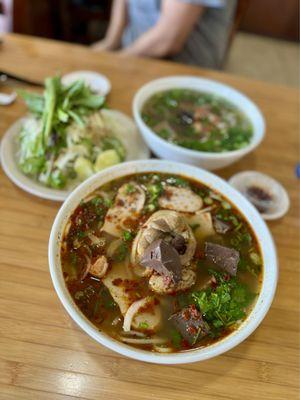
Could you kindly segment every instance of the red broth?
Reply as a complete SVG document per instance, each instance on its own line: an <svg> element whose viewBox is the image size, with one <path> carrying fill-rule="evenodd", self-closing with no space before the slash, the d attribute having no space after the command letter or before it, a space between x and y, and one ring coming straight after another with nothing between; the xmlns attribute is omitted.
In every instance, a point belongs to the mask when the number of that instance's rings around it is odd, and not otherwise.
<svg viewBox="0 0 300 400"><path fill-rule="evenodd" d="M261 252L254 233L244 217L227 199L201 183L182 176L153 173L146 173L127 176L103 185L82 201L74 211L65 230L61 250L62 267L66 284L71 295L82 313L101 331L120 341L141 349L160 352L178 352L210 345L234 331L248 315L260 291L263 269ZM142 244L140 231L145 232L149 218L162 209L166 211L163 215L185 221L190 237L186 242L187 248L192 240L195 246L188 263L182 266L182 281L176 283L167 276L163 276L156 270L143 267L133 256L137 243ZM118 237L103 230L103 224L115 206L126 208L126 200L120 200L120 187L125 196L140 196L143 200L138 211L127 211L126 217L118 227ZM209 246L238 257L236 274L229 273L224 267L228 260L223 259L217 263L209 255ZM187 213L162 208L177 205L178 196L172 204L172 193L190 196L181 198L184 204L188 197L188 208L194 202L203 203L199 211ZM138 311L131 317L130 327L124 332L124 318L130 321L128 310L133 303ZM175 232L163 233L159 231L160 237L167 241ZM136 307L147 299L142 307ZM185 270L187 282L183 280ZM102 271L95 267L101 265Z"/></svg>

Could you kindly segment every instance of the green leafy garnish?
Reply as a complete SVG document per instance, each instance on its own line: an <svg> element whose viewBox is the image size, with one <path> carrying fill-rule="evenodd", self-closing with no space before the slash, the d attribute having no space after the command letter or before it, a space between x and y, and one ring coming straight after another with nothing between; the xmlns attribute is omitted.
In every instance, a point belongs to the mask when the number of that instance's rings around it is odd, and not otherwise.
<svg viewBox="0 0 300 400"><path fill-rule="evenodd" d="M181 334L177 331L176 330L172 330L170 334L171 334L171 338L172 344L173 344L175 348L180 348L181 346L182 338Z"/></svg>
<svg viewBox="0 0 300 400"><path fill-rule="evenodd" d="M90 200L91 204L92 204L97 207L101 205L102 203L103 205L103 199L100 197L97 196L95 197L94 198Z"/></svg>
<svg viewBox="0 0 300 400"><path fill-rule="evenodd" d="M248 228L241 229L243 228L242 226L240 230L234 232L234 234L232 238L230 239L230 243L235 249L240 250L242 246L250 245L252 241L252 238L250 234L247 229Z"/></svg>
<svg viewBox="0 0 300 400"><path fill-rule="evenodd" d="M249 258L241 257L239 261L238 268L238 270L243 271L247 271L252 275L256 277L258 276L261 270L261 265L257 265L251 261L251 258Z"/></svg>
<svg viewBox="0 0 300 400"><path fill-rule="evenodd" d="M128 183L126 186L126 192L127 194L131 194L135 192L136 191L136 187L131 183Z"/></svg>
<svg viewBox="0 0 300 400"><path fill-rule="evenodd" d="M79 230L77 232L77 237L80 238L80 239L85 237L86 236L86 232Z"/></svg>
<svg viewBox="0 0 300 400"><path fill-rule="evenodd" d="M253 251L251 252L250 252L249 256L251 260L256 266L260 266L262 263L260 255L257 252Z"/></svg>
<svg viewBox="0 0 300 400"><path fill-rule="evenodd" d="M230 203L226 201L222 201L221 204L222 207L227 210L231 209L231 207Z"/></svg>
<svg viewBox="0 0 300 400"><path fill-rule="evenodd" d="M43 112L44 106L44 99L42 95L35 93L30 93L23 90L19 90L18 93L23 99L28 107L29 111L38 116L41 116Z"/></svg>
<svg viewBox="0 0 300 400"><path fill-rule="evenodd" d="M139 328L142 329L148 329L149 328L149 324L145 321L144 322L140 322L139 324Z"/></svg>
<svg viewBox="0 0 300 400"><path fill-rule="evenodd" d="M206 205L211 205L213 203L213 199L212 198L207 196L207 198L206 196L203 200Z"/></svg>
<svg viewBox="0 0 300 400"><path fill-rule="evenodd" d="M84 155L86 151L91 154L91 146L87 144L85 139L81 142L75 143L82 147L77 147L76 154L74 148L67 158L60 159L60 163L56 164L56 160L57 156L61 155L61 150L66 149L68 140L67 136L66 129L73 121L81 127L85 127L85 118L91 113L101 108L104 104L104 97L93 94L89 87L82 81L77 81L68 86L64 86L59 76L46 78L45 83L45 89L43 95L20 91L20 95L22 96L30 111L35 117L25 121L19 136L20 149L19 154L19 167L23 172L47 186L58 189L64 188L67 184L68 179L75 179L74 171L70 171L69 163L74 161L76 157Z"/></svg>
<svg viewBox="0 0 300 400"><path fill-rule="evenodd" d="M193 293L192 297L204 318L216 333L221 329L229 327L246 316L246 309L254 299L255 294L250 291L247 285L238 281L236 277L228 277L228 275L214 270L209 270L210 274L214 276L217 282L215 288L210 287Z"/></svg>
<svg viewBox="0 0 300 400"><path fill-rule="evenodd" d="M129 242L133 240L134 236L134 234L132 232L128 231L124 231L123 234L123 240L127 242Z"/></svg>

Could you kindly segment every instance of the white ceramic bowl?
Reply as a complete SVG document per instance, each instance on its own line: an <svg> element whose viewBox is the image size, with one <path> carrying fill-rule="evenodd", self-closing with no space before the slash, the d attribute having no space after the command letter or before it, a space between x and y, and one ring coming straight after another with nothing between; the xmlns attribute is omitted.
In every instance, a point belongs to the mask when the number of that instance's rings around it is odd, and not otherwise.
<svg viewBox="0 0 300 400"><path fill-rule="evenodd" d="M107 96L111 90L111 84L107 77L104 75L94 71L73 71L62 76L62 83L65 85L69 85L73 83L78 80L83 80L91 89L91 90L100 95Z"/></svg>
<svg viewBox="0 0 300 400"><path fill-rule="evenodd" d="M213 170L225 167L235 162L256 148L263 139L265 130L265 122L262 114L256 105L247 97L238 91L228 86L213 80L189 76L173 76L154 80L141 87L136 94L133 101L133 114L137 125L146 142L151 149L158 157L169 160L182 162L199 166L209 170ZM217 95L228 100L246 115L250 121L253 127L253 136L249 144L244 148L237 150L220 153L204 152L187 149L168 142L157 135L152 129L147 126L141 117L141 111L145 102L155 93L174 88L181 88L197 90Z"/></svg>
<svg viewBox="0 0 300 400"><path fill-rule="evenodd" d="M55 289L62 303L75 322L89 335L101 344L119 353L132 358L148 362L167 364L187 363L204 360L216 356L229 350L245 340L257 327L261 322L269 309L275 292L277 281L277 259L274 244L269 230L257 211L243 196L222 179L204 170L188 165L158 160L145 160L128 162L108 169L93 176L83 183L72 192L62 206L57 215L52 228L49 244L49 262L51 275ZM60 246L62 234L69 217L82 199L101 185L119 177L141 172L157 172L179 174L198 180L218 191L230 200L240 211L252 226L261 248L264 266L264 271L261 291L251 313L238 329L223 339L214 344L204 348L179 353L167 354L155 353L137 349L121 343L113 339L104 333L99 331L81 312L74 302L65 284L61 268L60 253Z"/></svg>

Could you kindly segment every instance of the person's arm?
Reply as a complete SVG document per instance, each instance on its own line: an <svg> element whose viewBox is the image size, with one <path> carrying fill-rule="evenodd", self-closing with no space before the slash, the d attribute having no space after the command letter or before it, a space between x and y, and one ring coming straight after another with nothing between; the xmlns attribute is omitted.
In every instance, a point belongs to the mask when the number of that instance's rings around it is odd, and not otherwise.
<svg viewBox="0 0 300 400"><path fill-rule="evenodd" d="M161 15L156 25L145 33L133 43L122 51L122 53L127 54L154 57L161 57L174 55L180 52L202 13L204 9L202 6L183 2L179 0L163 0L162 2Z"/></svg>
<svg viewBox="0 0 300 400"><path fill-rule="evenodd" d="M104 39L100 41L93 44L92 46L93 50L97 51L104 50L115 50L120 47L122 35L127 23L127 9L126 0L114 0L112 5L112 9L111 14L109 25Z"/></svg>

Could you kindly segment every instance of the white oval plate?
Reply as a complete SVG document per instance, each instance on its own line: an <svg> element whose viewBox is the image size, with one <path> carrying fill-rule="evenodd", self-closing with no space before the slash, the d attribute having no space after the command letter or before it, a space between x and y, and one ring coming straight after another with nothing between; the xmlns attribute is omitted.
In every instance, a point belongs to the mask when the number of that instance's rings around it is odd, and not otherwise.
<svg viewBox="0 0 300 400"><path fill-rule="evenodd" d="M74 186L64 190L60 190L49 188L33 180L29 177L22 173L18 166L17 157L18 147L17 138L23 123L26 118L25 116L15 122L6 132L1 142L0 154L2 167L7 176L19 187L30 194L46 199L57 201L64 201L74 188ZM132 160L147 159L151 156L148 148L143 141L132 119L118 110L105 110L101 111L105 114L105 120L116 129L115 135L121 139L127 151L127 157L126 161ZM133 135L133 139L129 140L131 135Z"/></svg>
<svg viewBox="0 0 300 400"><path fill-rule="evenodd" d="M111 89L111 84L109 80L105 75L92 71L75 71L66 74L62 76L61 80L64 85L68 85L78 80L83 80L90 88L94 92L100 95L107 96Z"/></svg>

